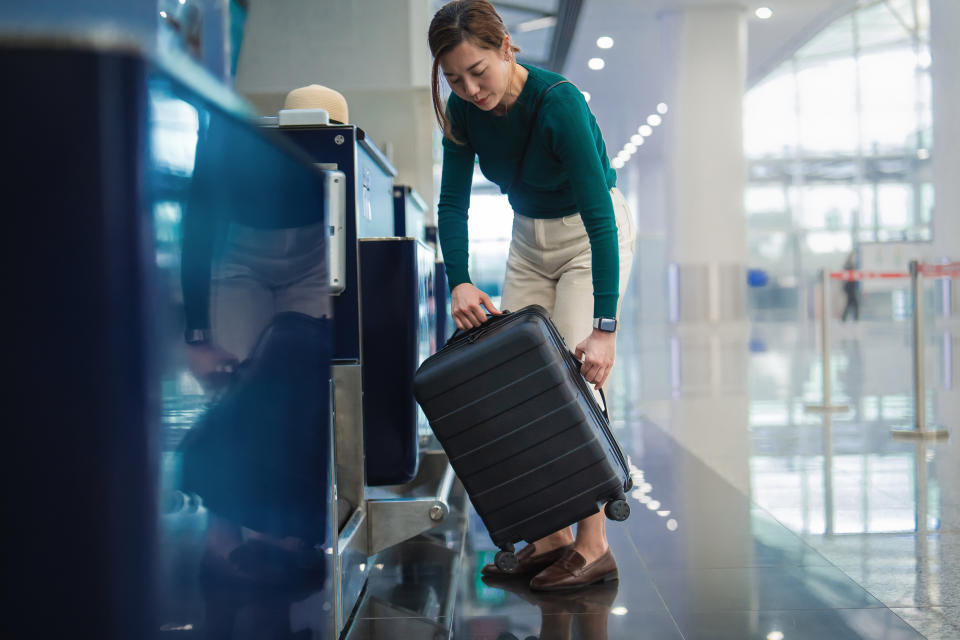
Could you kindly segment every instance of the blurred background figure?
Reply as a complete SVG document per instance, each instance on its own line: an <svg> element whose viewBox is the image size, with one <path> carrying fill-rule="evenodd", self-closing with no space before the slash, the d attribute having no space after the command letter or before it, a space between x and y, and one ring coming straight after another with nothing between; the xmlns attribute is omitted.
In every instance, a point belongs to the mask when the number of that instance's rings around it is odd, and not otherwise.
<svg viewBox="0 0 960 640"><path fill-rule="evenodd" d="M852 314L854 322L859 320L859 315L858 284L856 280L845 280L843 284L843 289L846 300L844 309L842 315L842 321L846 322L849 314ZM843 271L853 271L856 267L856 251L851 251L844 262L843 267Z"/></svg>

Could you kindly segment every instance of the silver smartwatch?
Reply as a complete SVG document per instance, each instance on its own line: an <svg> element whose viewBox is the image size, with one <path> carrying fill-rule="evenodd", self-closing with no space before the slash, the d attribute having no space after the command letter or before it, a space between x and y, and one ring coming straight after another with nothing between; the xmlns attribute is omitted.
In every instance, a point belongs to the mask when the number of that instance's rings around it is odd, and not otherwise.
<svg viewBox="0 0 960 640"><path fill-rule="evenodd" d="M618 322L616 318L604 317L599 317L593 319L593 328L598 329L599 331L611 333L615 332L617 328Z"/></svg>

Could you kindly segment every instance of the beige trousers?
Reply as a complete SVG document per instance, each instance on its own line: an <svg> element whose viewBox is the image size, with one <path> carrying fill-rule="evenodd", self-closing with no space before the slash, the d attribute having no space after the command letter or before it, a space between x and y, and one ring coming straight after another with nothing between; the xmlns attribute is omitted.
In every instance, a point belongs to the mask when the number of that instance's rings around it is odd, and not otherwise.
<svg viewBox="0 0 960 640"><path fill-rule="evenodd" d="M528 305L537 304L545 308L571 350L591 334L593 321L593 290L590 242L580 214L576 213L562 218L550 219L538 219L515 214L511 241L501 304L501 308L513 311ZM610 190L617 225L619 245L619 290L618 315L628 283L633 258L635 235L633 216L622 194L616 187Z"/></svg>

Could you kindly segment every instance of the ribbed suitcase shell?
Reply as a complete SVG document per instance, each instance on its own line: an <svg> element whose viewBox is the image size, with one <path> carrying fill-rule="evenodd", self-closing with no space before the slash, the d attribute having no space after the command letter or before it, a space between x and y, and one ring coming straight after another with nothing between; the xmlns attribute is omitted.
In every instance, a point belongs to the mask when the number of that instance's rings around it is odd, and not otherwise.
<svg viewBox="0 0 960 640"><path fill-rule="evenodd" d="M414 393L496 545L508 548L519 540L533 541L597 512L600 503L623 498L631 483L627 463L585 379L579 374L579 365L543 308L535 305L501 316L494 316L480 327L455 336L447 346L423 362L414 379Z"/></svg>

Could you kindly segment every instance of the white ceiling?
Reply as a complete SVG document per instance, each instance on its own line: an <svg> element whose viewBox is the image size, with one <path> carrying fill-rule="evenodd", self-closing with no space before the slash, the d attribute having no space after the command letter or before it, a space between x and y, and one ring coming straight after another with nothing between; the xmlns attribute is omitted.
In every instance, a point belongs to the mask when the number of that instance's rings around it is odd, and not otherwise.
<svg viewBox="0 0 960 640"><path fill-rule="evenodd" d="M585 0L563 74L593 96L590 105L597 118L612 156L663 99L665 80L662 73L664 51L657 14L666 9L675 9L693 5L741 5L746 13L748 28L747 76L749 85L758 80L784 60L796 49L833 20L854 7L858 0L751 0L743 4L726 0ZM647 156L660 153L656 132L641 150ZM596 39L604 34L616 40L613 49L603 50L596 47ZM594 71L587 69L587 59L602 56L607 64L603 70ZM773 17L767 20L756 19L754 12L759 5L773 9Z"/></svg>

